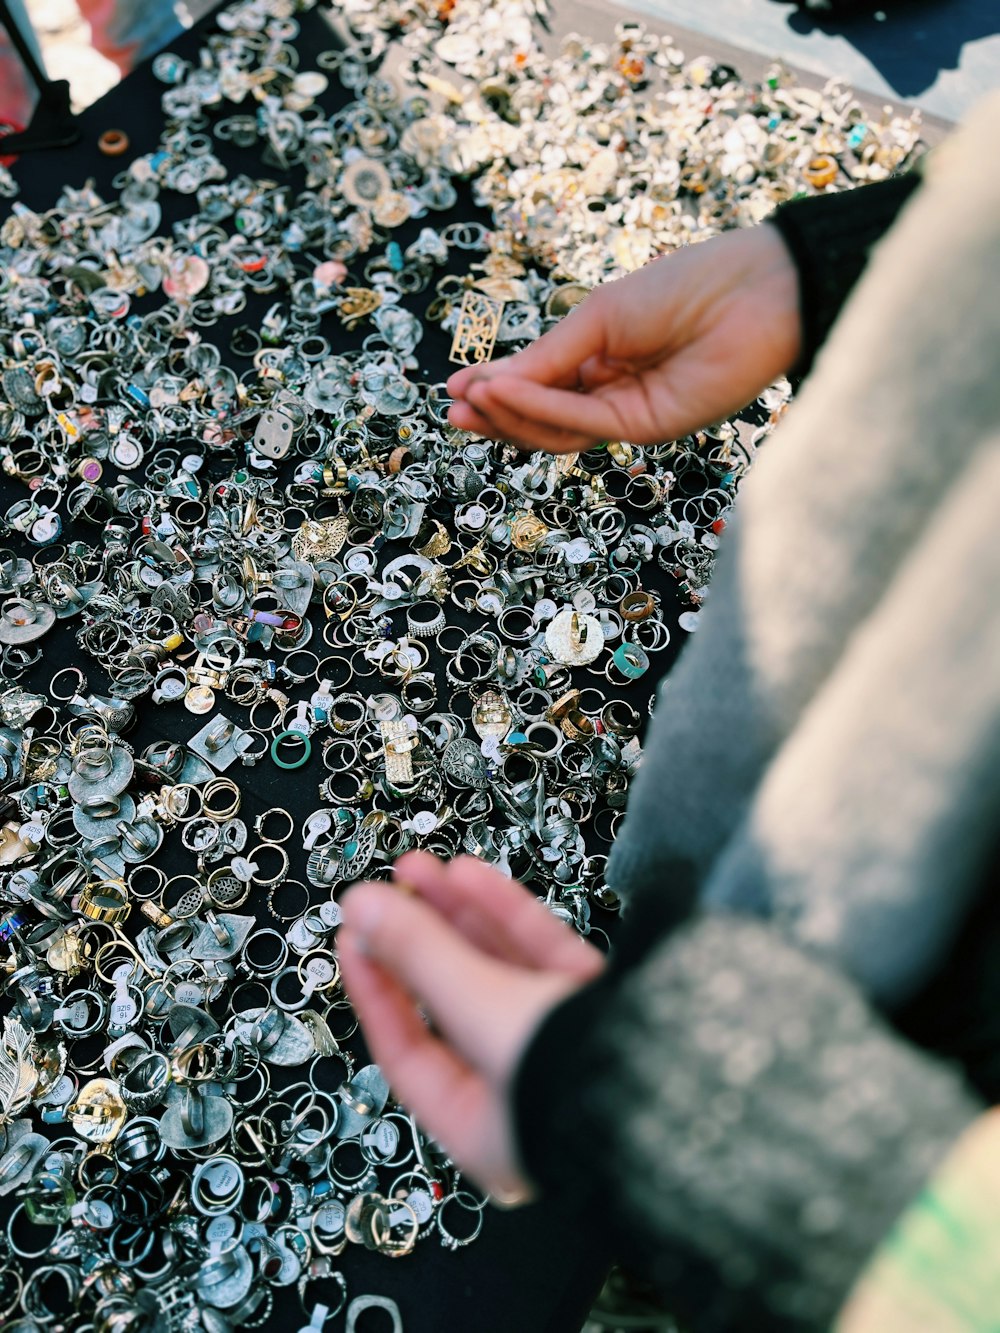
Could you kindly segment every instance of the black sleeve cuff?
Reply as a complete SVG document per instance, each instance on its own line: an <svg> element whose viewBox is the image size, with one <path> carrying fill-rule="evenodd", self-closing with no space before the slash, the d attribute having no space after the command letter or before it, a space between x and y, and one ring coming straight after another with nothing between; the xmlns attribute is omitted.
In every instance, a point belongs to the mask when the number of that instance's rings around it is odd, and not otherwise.
<svg viewBox="0 0 1000 1333"><path fill-rule="evenodd" d="M586 1078L597 1080L613 1075L609 1060L599 1054L608 1047L594 1038L607 1005L613 1000L608 975L603 976L576 992L550 1012L529 1043L516 1072L512 1094L512 1113L522 1164L530 1179L545 1192L557 1192L572 1186L579 1179L582 1163L590 1163L586 1170L599 1170L602 1155L594 1152L594 1127L588 1123L578 1098L581 1043L587 1046Z"/></svg>
<svg viewBox="0 0 1000 1333"><path fill-rule="evenodd" d="M872 248L885 235L921 181L918 173L912 172L888 180L839 193L794 200L780 206L768 220L778 229L793 258L799 274L801 319L803 339L800 359L790 373L791 377L804 377L867 263Z"/></svg>
<svg viewBox="0 0 1000 1333"><path fill-rule="evenodd" d="M522 1057L512 1091L512 1114L523 1166L537 1186L554 1191L575 1184L584 1163L589 1174L600 1171L601 1155L594 1152L594 1136L600 1128L590 1123L580 1100L581 1050L586 1050L585 1076L589 1085L604 1077L614 1078L615 1044L601 1039L602 1020L613 1006L621 977L642 963L652 949L662 944L678 923L678 902L693 903L697 878L689 863L672 862L663 872L664 880L672 885L672 893L643 893L627 904L604 974L557 1006L540 1025Z"/></svg>

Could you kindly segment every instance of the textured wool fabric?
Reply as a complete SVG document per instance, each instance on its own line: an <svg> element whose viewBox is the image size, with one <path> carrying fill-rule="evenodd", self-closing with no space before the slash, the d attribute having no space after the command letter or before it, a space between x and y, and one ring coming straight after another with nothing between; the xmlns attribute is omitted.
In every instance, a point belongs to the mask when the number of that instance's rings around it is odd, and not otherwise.
<svg viewBox="0 0 1000 1333"><path fill-rule="evenodd" d="M637 965L582 990L555 1011L529 1048L518 1073L514 1102L522 1154L531 1177L553 1193L582 1178L592 1181L622 1258L654 1282L669 1308L692 1333L731 1333L735 1329L801 1330L826 1328L873 1248L981 1108L953 1072L888 1032L847 979L783 941L773 926L718 915L682 927Z"/></svg>
<svg viewBox="0 0 1000 1333"><path fill-rule="evenodd" d="M1000 546L993 527L1000 490L1000 178L986 170L1000 119L1000 98L991 98L940 151L846 305L807 385L749 479L726 538L699 631L664 689L608 877L626 901L622 942L609 972L551 1012L523 1055L512 1096L517 1135L528 1173L552 1191L586 1177L603 1203L620 1252L652 1278L691 1331L827 1329L866 1256L982 1106L955 1070L891 1032L876 1009L894 1010L943 966L994 851L1000 800Z"/></svg>
<svg viewBox="0 0 1000 1333"><path fill-rule="evenodd" d="M708 906L752 903L800 942L840 962L874 999L892 1008L923 982L949 947L994 849L994 822L1000 807L1000 625L995 602L1000 583L1000 545L996 533L996 505L1000 492L1000 432L970 450L971 456L875 607L851 636L832 671L767 769L745 819L714 867L704 895Z"/></svg>
<svg viewBox="0 0 1000 1333"><path fill-rule="evenodd" d="M823 946L887 1005L906 999L938 961L989 855L1000 770L997 722L997 672L982 671L983 658L995 650L997 607L988 589L995 544L961 545L946 557L950 578L930 572L932 539L944 551L968 501L988 523L990 463L1000 422L1000 176L983 171L1000 112L993 97L926 164L924 186L912 197L847 304L801 395L748 478L726 537L700 628L663 690L623 828L609 861L608 881L627 901L641 891L672 893L664 865L688 864L711 904L781 915L809 943ZM867 899L833 921L829 910L859 873L879 897L878 940L867 938ZM853 742L838 747L830 731L850 728Z"/></svg>

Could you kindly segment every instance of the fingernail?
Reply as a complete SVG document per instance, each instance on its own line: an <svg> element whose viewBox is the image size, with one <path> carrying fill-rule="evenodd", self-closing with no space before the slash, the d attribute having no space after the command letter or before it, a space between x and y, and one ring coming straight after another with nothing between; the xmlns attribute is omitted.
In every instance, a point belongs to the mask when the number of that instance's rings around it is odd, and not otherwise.
<svg viewBox="0 0 1000 1333"><path fill-rule="evenodd" d="M366 958L370 956L369 950L366 942L356 930L347 928L346 923L342 923L338 933L338 947L333 950L335 958L340 961L340 949L345 947Z"/></svg>
<svg viewBox="0 0 1000 1333"><path fill-rule="evenodd" d="M407 873L411 867L423 868L428 871L435 869L441 869L441 864L433 854L421 849L414 849L404 853L395 861L392 872L394 879L407 879Z"/></svg>
<svg viewBox="0 0 1000 1333"><path fill-rule="evenodd" d="M340 900L343 922L355 933L362 944L366 942L378 927L382 919L384 905L381 900L381 895L362 888L355 888L342 896Z"/></svg>

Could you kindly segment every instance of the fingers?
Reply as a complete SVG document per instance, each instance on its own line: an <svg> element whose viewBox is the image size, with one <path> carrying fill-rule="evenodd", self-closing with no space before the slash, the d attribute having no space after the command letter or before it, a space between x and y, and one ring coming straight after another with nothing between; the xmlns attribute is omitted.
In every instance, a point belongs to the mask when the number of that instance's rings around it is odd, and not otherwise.
<svg viewBox="0 0 1000 1333"><path fill-rule="evenodd" d="M427 1028L410 997L387 970L358 951L356 935L342 926L338 942L338 952L345 986L364 1029L370 1053L387 1077L396 1097L414 1114L426 1131L458 1158L471 1163L480 1155L478 1143L470 1142L471 1134L481 1135L483 1122L489 1118L489 1101L496 1095L486 1082Z"/></svg>
<svg viewBox="0 0 1000 1333"><path fill-rule="evenodd" d="M631 367L597 355L588 358L578 369L577 381L584 394L554 388L543 418L532 413L527 405L537 401L532 391L539 388L533 381L513 378L515 357L493 365L491 375L467 382L466 399L455 402L449 412L449 422L460 429L471 430L491 438L504 438L523 449L541 449L555 453L575 452L588 448L597 438L636 438L625 429L635 424L624 421L610 392L597 399L588 396L627 380L637 400L641 395L633 388L638 382ZM575 421L580 429L571 429Z"/></svg>
<svg viewBox="0 0 1000 1333"><path fill-rule="evenodd" d="M469 385L481 369L477 364L464 367L450 375L446 382L447 393L453 398L461 399L465 394Z"/></svg>
<svg viewBox="0 0 1000 1333"><path fill-rule="evenodd" d="M521 447L539 448L554 453L576 452L586 448L602 437L598 429L586 428L572 429L569 421L552 420L544 423L523 412L520 397L521 389L531 381L500 379L478 382L471 386L469 401L480 416L489 421L491 429L486 433L493 437L505 438ZM581 404L591 402L590 396L559 390L547 390Z"/></svg>
<svg viewBox="0 0 1000 1333"><path fill-rule="evenodd" d="M447 383L448 391L454 398L466 397L471 384L489 379L498 374L505 375L511 374L550 384L574 385L578 382L579 369L584 362L603 351L605 338L604 315L607 299L605 291L599 288L577 306L558 324L525 349L507 358L477 366L463 368L450 377Z"/></svg>
<svg viewBox="0 0 1000 1333"><path fill-rule="evenodd" d="M446 381L446 387L450 396L457 400L464 398L471 383L483 374L486 365L493 367L507 360L507 358L500 358L495 362L466 366L452 374Z"/></svg>
<svg viewBox="0 0 1000 1333"><path fill-rule="evenodd" d="M444 916L470 943L492 956L521 967L564 972L583 981L598 975L604 964L602 955L550 912L529 890L473 856L460 856L446 864L425 852L410 852L399 858L394 868L394 877L413 886L424 900Z"/></svg>
<svg viewBox="0 0 1000 1333"><path fill-rule="evenodd" d="M518 355L507 356L465 367L451 375L446 382L446 387L450 395L459 403L466 399L470 388L474 383L487 379L497 374L507 373Z"/></svg>
<svg viewBox="0 0 1000 1333"><path fill-rule="evenodd" d="M620 379L624 370L629 371L631 367L610 361L604 355L589 358L579 367L579 387L586 391L591 391Z"/></svg>
<svg viewBox="0 0 1000 1333"><path fill-rule="evenodd" d="M430 906L383 883L355 887L341 898L344 924L370 957L395 979L395 984L426 1010L448 1044L473 1067L494 1078L504 1077L511 1058L504 1008L509 986L508 969L469 944Z"/></svg>
<svg viewBox="0 0 1000 1333"><path fill-rule="evenodd" d="M418 850L403 853L395 862L392 869L393 881L399 886L416 890L420 895L430 901L443 885L446 879L448 863L429 852ZM449 916L441 906L442 915Z"/></svg>
<svg viewBox="0 0 1000 1333"><path fill-rule="evenodd" d="M634 439L642 432L635 418L645 414L645 404L637 401L628 412L621 409L620 401L629 390L625 388L615 397L608 388L582 393L544 386L530 381L503 378L475 388L477 411L499 425L502 415L515 411L520 419L529 422L532 432L540 435L551 429L574 439ZM639 382L632 378L627 383L634 387ZM642 397L637 390L634 395L638 401Z"/></svg>
<svg viewBox="0 0 1000 1333"><path fill-rule="evenodd" d="M337 943L343 980L363 1026L371 1054L385 1073L397 1096L463 1168L487 1190L510 1202L526 1200L527 1186L517 1161L505 1091L527 1042L549 1012L587 979L556 971L534 972L496 962L471 946L432 906L383 883L352 888L341 900L344 916ZM407 881L447 901L449 869L427 856L406 857ZM417 1004L425 1009L439 1033L428 1030ZM505 881L504 886L531 905L530 896ZM473 868L456 863L458 872Z"/></svg>
<svg viewBox="0 0 1000 1333"><path fill-rule="evenodd" d="M459 400L452 404L448 411L448 419L450 424L461 430L492 438L494 429L491 422L479 412L468 402Z"/></svg>
<svg viewBox="0 0 1000 1333"><path fill-rule="evenodd" d="M548 384L576 385L580 367L592 357L600 355L605 350L607 313L611 300L608 296L615 284L609 284L592 292L555 326L527 347L497 365L503 367L497 372L504 375L510 374Z"/></svg>

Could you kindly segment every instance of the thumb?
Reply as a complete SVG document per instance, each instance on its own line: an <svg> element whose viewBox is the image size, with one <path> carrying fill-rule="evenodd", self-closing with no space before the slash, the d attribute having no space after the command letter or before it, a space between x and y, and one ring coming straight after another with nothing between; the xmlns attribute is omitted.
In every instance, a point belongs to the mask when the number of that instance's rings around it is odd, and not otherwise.
<svg viewBox="0 0 1000 1333"><path fill-rule="evenodd" d="M489 379L498 374L520 376L545 384L577 386L582 365L603 353L606 340L605 320L608 304L606 290L599 288L592 292L553 328L524 349L510 356L456 372L448 381L448 390L454 397L464 397L471 383Z"/></svg>
<svg viewBox="0 0 1000 1333"><path fill-rule="evenodd" d="M505 1078L532 1021L535 1008L551 1005L557 991L567 991L579 983L562 975L539 974L498 962L470 944L451 924L424 902L379 882L353 888L340 899L344 924L355 948L384 970L423 1008L441 1035L468 1064L494 1080Z"/></svg>

